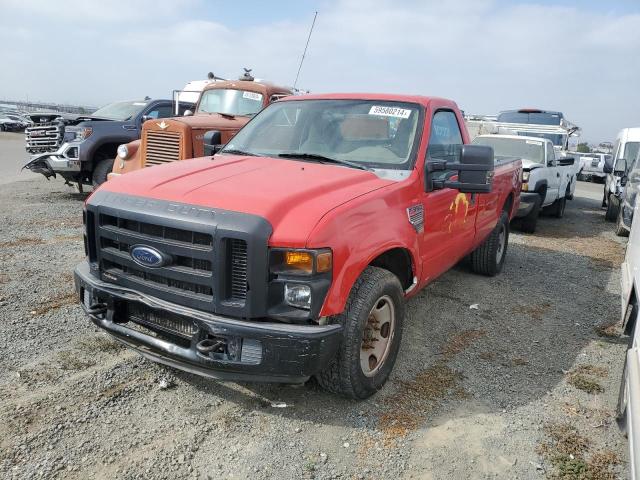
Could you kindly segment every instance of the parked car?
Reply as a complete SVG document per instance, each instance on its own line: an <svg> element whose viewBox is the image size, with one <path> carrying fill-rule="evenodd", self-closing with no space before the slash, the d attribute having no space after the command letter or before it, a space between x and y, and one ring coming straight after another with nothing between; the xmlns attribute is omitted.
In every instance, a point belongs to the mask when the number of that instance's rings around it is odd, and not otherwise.
<svg viewBox="0 0 640 480"><path fill-rule="evenodd" d="M23 129L22 123L5 115L0 114L0 131L16 132Z"/></svg>
<svg viewBox="0 0 640 480"><path fill-rule="evenodd" d="M367 398L382 387L393 368L400 345L406 300L469 254L472 271L492 277L504 268L509 236L509 222L519 206L521 160L495 161L491 147L470 144L462 115L453 101L417 96L370 94L329 94L289 97L267 106L215 156L173 163L123 175L106 182L88 199L84 216L87 259L74 270L77 296L94 323L152 360L203 375L218 378L300 383L315 375L324 389L353 398Z"/></svg>
<svg viewBox="0 0 640 480"><path fill-rule="evenodd" d="M174 103L170 100L147 100L122 101L109 104L89 115L65 115L57 113L36 113L29 115L35 124L26 129L26 150L32 157L24 168L43 175L48 178L60 174L68 183L75 182L81 191L84 184L98 186L105 181L113 166L113 160L119 145L139 137L144 121L174 116ZM193 108L193 104L183 103L179 105L180 112Z"/></svg>
<svg viewBox="0 0 640 480"><path fill-rule="evenodd" d="M611 166L605 166L604 170L607 175L605 182L602 205L606 210L605 219L609 221L614 221L618 218L620 204L624 189L622 182L622 175L634 168L634 160L638 155L640 148L640 127L634 128L624 128L618 134L613 149L613 161Z"/></svg>
<svg viewBox="0 0 640 480"><path fill-rule="evenodd" d="M256 81L247 72L240 80L216 82L205 85L199 99L193 115L173 118L158 122L148 122L144 125L140 139L120 146L109 178L148 167L174 161L194 158L212 154L214 150L230 140L241 127L263 108L272 102L294 93L290 88L277 86L264 82Z"/></svg>
<svg viewBox="0 0 640 480"><path fill-rule="evenodd" d="M623 158L619 163L623 163L625 167L618 167L625 169L623 174L619 177L621 185L624 185L623 192L621 193L620 204L616 221L615 233L619 236L628 236L632 225L633 217L638 191L640 187L640 170L639 168L640 152L639 152L629 168Z"/></svg>
<svg viewBox="0 0 640 480"><path fill-rule="evenodd" d="M612 165L612 155L600 153L585 153L579 154L580 166L578 180L590 181L594 180L599 182L604 183L607 175L605 171L605 165Z"/></svg>
<svg viewBox="0 0 640 480"><path fill-rule="evenodd" d="M573 199L577 178L577 172L573 157L557 157L552 141L545 138L510 135L479 135L471 142L476 145L484 145L492 147L497 158L504 157L514 157L521 158L523 167L522 190L520 194L520 206L516 214L520 229L528 233L535 232L539 213L543 209L548 213L558 218L563 217L567 200Z"/></svg>
<svg viewBox="0 0 640 480"><path fill-rule="evenodd" d="M640 284L640 222L632 224L624 261L621 267L621 295L622 305L621 316L623 333L628 336L628 349L626 353L617 407L617 418L619 426L626 434L629 440L629 458L630 478L634 479L640 477L640 331L637 327L638 323ZM634 208L638 210L640 206L637 202Z"/></svg>

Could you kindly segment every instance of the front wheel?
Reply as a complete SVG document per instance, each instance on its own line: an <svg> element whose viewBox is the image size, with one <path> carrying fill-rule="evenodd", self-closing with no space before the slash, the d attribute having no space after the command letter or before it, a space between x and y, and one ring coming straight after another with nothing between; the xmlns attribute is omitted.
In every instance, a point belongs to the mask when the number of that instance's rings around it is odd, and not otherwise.
<svg viewBox="0 0 640 480"><path fill-rule="evenodd" d="M623 215L623 210L624 209L620 208L618 210L618 214L616 220L615 234L618 236L624 237L629 236L629 232L627 230L624 226Z"/></svg>
<svg viewBox="0 0 640 480"><path fill-rule="evenodd" d="M403 320L405 313L405 303L402 287L397 277L387 270L376 267L368 267L357 280L352 289L344 311L333 319L344 326L342 344L336 357L329 366L315 376L320 384L325 390L355 399L365 399L381 389L387 380L395 363L401 340Z"/></svg>
<svg viewBox="0 0 640 480"><path fill-rule="evenodd" d="M503 210L495 228L483 243L475 250L471 254L471 265L474 272L489 276L495 276L501 271L505 260L508 245L509 233L509 220L507 212Z"/></svg>
<svg viewBox="0 0 640 480"><path fill-rule="evenodd" d="M114 158L106 158L99 159L95 167L92 176L92 183L94 187L96 187L107 181L107 175L113 170Z"/></svg>

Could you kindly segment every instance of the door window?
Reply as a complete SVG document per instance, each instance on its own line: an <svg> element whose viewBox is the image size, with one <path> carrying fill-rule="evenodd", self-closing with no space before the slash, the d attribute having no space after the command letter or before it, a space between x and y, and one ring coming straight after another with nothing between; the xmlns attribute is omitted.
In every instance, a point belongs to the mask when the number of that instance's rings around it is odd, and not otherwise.
<svg viewBox="0 0 640 480"><path fill-rule="evenodd" d="M147 117L154 119L162 118L166 118L174 116L172 106L170 105L159 105L154 107L149 111L146 114Z"/></svg>
<svg viewBox="0 0 640 480"><path fill-rule="evenodd" d="M550 143L546 143L547 159L547 165L551 165L555 166L556 164L555 151L552 144Z"/></svg>
<svg viewBox="0 0 640 480"><path fill-rule="evenodd" d="M440 110L434 114L431 125L431 130L427 154L427 162L437 161L458 162L462 144L462 137L455 113L448 110ZM443 180L456 173L453 169L443 171L433 172L433 180Z"/></svg>

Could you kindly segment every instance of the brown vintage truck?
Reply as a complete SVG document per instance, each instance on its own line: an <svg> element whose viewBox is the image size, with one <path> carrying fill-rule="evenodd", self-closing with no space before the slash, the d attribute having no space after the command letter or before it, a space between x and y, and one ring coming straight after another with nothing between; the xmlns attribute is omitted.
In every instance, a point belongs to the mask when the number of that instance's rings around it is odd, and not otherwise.
<svg viewBox="0 0 640 480"><path fill-rule="evenodd" d="M226 144L244 124L263 108L274 101L293 94L292 89L255 80L246 72L240 80L219 82L208 85L202 92L193 115L155 120L148 120L143 125L140 139L119 146L112 171L107 177L110 178L146 167L174 161L200 157L214 153L211 149L215 145Z"/></svg>

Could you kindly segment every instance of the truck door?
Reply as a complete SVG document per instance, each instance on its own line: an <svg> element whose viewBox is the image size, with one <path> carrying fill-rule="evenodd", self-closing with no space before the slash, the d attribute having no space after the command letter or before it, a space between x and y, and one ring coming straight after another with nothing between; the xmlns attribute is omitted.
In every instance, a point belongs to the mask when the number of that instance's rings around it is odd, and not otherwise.
<svg viewBox="0 0 640 480"><path fill-rule="evenodd" d="M562 182L561 175L561 170L558 166L553 147L552 142L545 142L546 154L545 156L546 160L546 167L548 170L548 181L545 204L551 203L559 197L560 186ZM564 194L563 190L562 194Z"/></svg>
<svg viewBox="0 0 640 480"><path fill-rule="evenodd" d="M424 229L421 239L420 252L426 281L435 278L459 261L470 250L475 234L475 224L477 208L477 195L464 194L456 190L446 188L423 193L422 200L424 208ZM434 113L432 120L426 161L445 160L449 162L457 162L462 144L462 136L455 113L450 110L439 110ZM456 172L437 172L437 178L442 178Z"/></svg>

